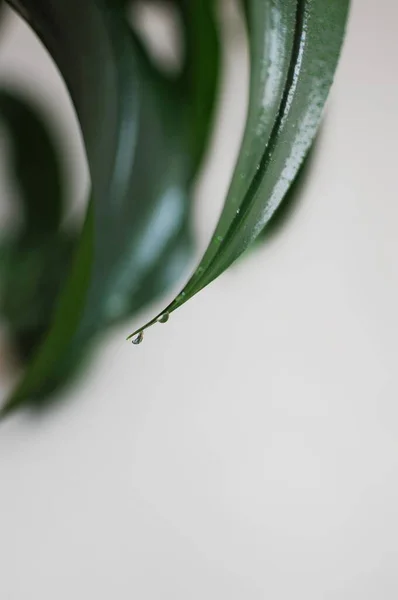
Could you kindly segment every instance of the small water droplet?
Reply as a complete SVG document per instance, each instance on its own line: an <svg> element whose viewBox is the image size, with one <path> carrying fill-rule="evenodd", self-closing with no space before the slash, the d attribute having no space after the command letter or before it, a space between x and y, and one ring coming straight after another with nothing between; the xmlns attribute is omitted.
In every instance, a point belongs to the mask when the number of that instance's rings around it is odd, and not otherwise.
<svg viewBox="0 0 398 600"><path fill-rule="evenodd" d="M141 344L143 340L144 336L144 332L142 331L140 331L134 336L132 340L132 344L137 345Z"/></svg>
<svg viewBox="0 0 398 600"><path fill-rule="evenodd" d="M158 323L162 323L163 324L168 322L170 316L168 312L166 312L162 314L157 320Z"/></svg>

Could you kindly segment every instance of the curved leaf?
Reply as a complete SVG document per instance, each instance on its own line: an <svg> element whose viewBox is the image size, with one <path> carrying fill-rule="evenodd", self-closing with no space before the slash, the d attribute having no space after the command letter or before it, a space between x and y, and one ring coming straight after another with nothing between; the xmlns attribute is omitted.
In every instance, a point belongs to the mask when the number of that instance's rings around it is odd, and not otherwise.
<svg viewBox="0 0 398 600"><path fill-rule="evenodd" d="M12 233L4 232L0 250L1 274L0 313L7 326L11 343L22 362L29 361L34 350L50 327L55 302L67 273L74 246L73 236L59 230L64 206L63 179L57 146L50 130L36 107L18 93L11 90L0 90L0 119L5 124L8 134L12 175L19 190L20 209L22 224Z"/></svg>
<svg viewBox="0 0 398 600"><path fill-rule="evenodd" d="M1 253L2 265L0 299L0 311L2 320L6 323L10 341L19 359L24 363L29 361L38 345L44 338L50 327L55 304L69 269L75 243L74 239L70 234L62 233L42 238L35 237L32 244L32 238L28 239L19 237L3 247Z"/></svg>
<svg viewBox="0 0 398 600"><path fill-rule="evenodd" d="M181 89L158 78L155 84L150 69L144 68L145 56L136 57L138 51L122 15L111 0L69 0L62 5L59 0L13 0L13 4L32 25L49 49L67 83L82 130L92 181L92 198L72 271L54 317L54 325L23 380L4 409L4 413L30 399L38 398L55 385L61 368L79 355L81 348L104 324L126 316L142 295L141 283L145 280L149 290L156 288L168 258L167 274L186 254L186 192L195 164L201 157L206 136L191 126L194 116L209 124L214 100L216 76L204 77L209 58L203 50L205 23L212 24L211 3L185 4L179 0L187 14L206 16L203 21L198 17L190 24L200 23L195 52L187 54L188 64L196 66L198 76L187 86L183 76ZM335 68L344 30L348 1L306 0L247 0L251 51L251 88L246 130L236 169L221 218L203 260L183 291L167 309L170 313L209 283L231 264L259 234L271 217L295 175L314 136ZM192 130L191 152L187 152L185 139ZM182 98L196 100L188 108ZM192 82L202 81L198 91ZM130 307L125 298L134 299ZM199 61L193 59L200 50ZM207 107L200 115L201 105Z"/></svg>
<svg viewBox="0 0 398 600"><path fill-rule="evenodd" d="M40 401L57 387L69 365L80 359L81 351L99 330L128 316L164 290L180 276L192 248L188 218L190 204L188 189L198 160L188 148L191 123L185 110L187 96L192 93L192 86L168 81L155 70L144 50L132 36L118 11L108 9L106 4L92 5L92 13L84 12L88 27L95 27L96 38L91 43L82 40L80 49L73 49L72 54L85 53L87 62L80 68L86 79L74 75L66 58L71 40L54 38L56 15L59 29L71 21L76 6L66 9L43 0L41 12L33 2L24 1L24 13L35 26L56 59L68 83L80 120L87 119L86 128L82 125L93 182L92 199L74 269L55 315L53 328L22 381L4 408L4 413L29 400ZM101 92L113 110L116 102L118 119L104 132L102 140L92 129L88 104L97 102L96 90ZM214 57L209 85L204 77L195 91L199 98L206 95L207 103L202 109L202 127L209 129L216 90L218 57ZM98 198L98 189L95 185L96 161L101 162L103 154L115 162L108 195ZM101 78L103 48L97 52L96 47L111 42L111 50L106 57L110 72L114 71L119 88L114 86L109 98L109 80ZM209 51L204 42L206 19L202 19L201 34L202 48L194 55L200 63L200 52ZM90 159L90 135L97 139L99 155ZM105 142L111 134L117 137L113 156L110 144ZM186 62L192 78L197 65L190 61ZM100 29L97 17L101 26L106 25L104 39L98 40ZM110 119L111 114L105 104L102 119ZM203 148L204 139L196 146ZM207 19L213 18L208 10Z"/></svg>
<svg viewBox="0 0 398 600"><path fill-rule="evenodd" d="M214 0L178 0L178 5L182 18L185 43L185 55L182 73L180 81L185 99L184 108L187 114L186 118L189 131L191 151L195 174L201 163L208 140L213 119L218 85L220 65L220 46L219 33L216 21Z"/></svg>
<svg viewBox="0 0 398 600"><path fill-rule="evenodd" d="M81 345L96 329L96 323L104 309L104 299L111 283L111 266L124 248L125 238L119 233L126 221L125 211L130 209L131 203L128 192L137 136L137 117L139 92L135 81L136 67L131 49L132 39L126 23L118 11L111 11L105 2L70 0L64 3L53 0L19 0L13 4L30 23L49 50L64 77L75 105L82 131L91 175L92 197L80 244L70 277L55 314L53 327L22 381L5 407L5 412L27 399L39 396L42 388L67 357L78 352Z"/></svg>
<svg viewBox="0 0 398 600"><path fill-rule="evenodd" d="M60 225L64 207L63 181L62 172L57 150L51 134L39 112L27 100L11 90L0 90L0 119L5 125L9 135L11 159L11 164L13 168L13 178L19 188L21 201L21 210L24 226L20 236L24 238L41 237L55 232Z"/></svg>
<svg viewBox="0 0 398 600"><path fill-rule="evenodd" d="M248 4L251 57L251 86L246 129L236 169L220 220L207 250L199 266L181 293L163 312L171 313L222 273L259 235L279 205L296 174L314 138L332 81L343 39L349 4L348 0L299 0L290 2L286 0L250 0ZM157 322L158 315L138 332ZM267 49L260 53L262 47Z"/></svg>

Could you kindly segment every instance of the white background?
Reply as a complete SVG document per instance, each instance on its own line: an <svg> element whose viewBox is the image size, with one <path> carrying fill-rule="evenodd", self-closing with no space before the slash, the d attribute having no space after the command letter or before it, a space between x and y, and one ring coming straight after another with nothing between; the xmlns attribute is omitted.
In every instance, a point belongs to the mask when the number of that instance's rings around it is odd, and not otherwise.
<svg viewBox="0 0 398 600"><path fill-rule="evenodd" d="M54 409L38 418L21 412L0 426L0 598L4 600L136 599L143 600L293 600L395 600L398 595L398 413L397 348L398 254L397 150L398 128L397 30L398 8L396 0L357 0L353 4L347 40L311 175L296 212L280 234L244 260L175 314L167 325L154 327L138 349L125 343L123 338L159 306L153 307L132 324L115 331L99 353L87 379ZM14 21L0 47L0 80L11 81L18 66L34 97L52 101L52 112L79 190L87 186L79 140L70 135L73 114L58 75L26 27ZM222 116L212 149L211 164L198 189L197 225L202 247L209 236L225 190L239 140L238 122L244 115L245 59L239 27L229 41L231 72L224 85ZM10 384L2 358L2 388Z"/></svg>

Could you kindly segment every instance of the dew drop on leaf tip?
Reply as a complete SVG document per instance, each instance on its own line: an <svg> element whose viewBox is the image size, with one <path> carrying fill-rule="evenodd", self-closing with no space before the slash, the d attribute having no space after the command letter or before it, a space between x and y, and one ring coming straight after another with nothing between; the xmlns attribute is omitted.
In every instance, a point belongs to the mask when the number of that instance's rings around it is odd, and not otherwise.
<svg viewBox="0 0 398 600"><path fill-rule="evenodd" d="M159 318L157 320L158 323L162 323L163 324L168 322L170 316L168 312L166 312L159 316Z"/></svg>
<svg viewBox="0 0 398 600"><path fill-rule="evenodd" d="M134 336L132 340L132 344L137 345L141 344L143 340L144 336L144 332L142 331L140 331Z"/></svg>

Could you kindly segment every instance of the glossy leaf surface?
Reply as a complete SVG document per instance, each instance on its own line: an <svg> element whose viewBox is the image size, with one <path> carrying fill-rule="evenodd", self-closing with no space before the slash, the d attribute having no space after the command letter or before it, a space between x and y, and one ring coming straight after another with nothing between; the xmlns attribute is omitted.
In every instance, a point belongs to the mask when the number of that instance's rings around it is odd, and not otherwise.
<svg viewBox="0 0 398 600"><path fill-rule="evenodd" d="M223 211L209 246L197 269L181 293L163 312L171 313L220 275L258 236L270 220L294 179L315 136L335 71L344 35L348 11L349 0L301 0L290 2L286 0L266 0L262 3L252 0L247 2L251 54L251 86L246 129L237 165ZM158 321L156 316L144 329Z"/></svg>

